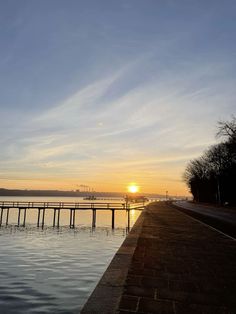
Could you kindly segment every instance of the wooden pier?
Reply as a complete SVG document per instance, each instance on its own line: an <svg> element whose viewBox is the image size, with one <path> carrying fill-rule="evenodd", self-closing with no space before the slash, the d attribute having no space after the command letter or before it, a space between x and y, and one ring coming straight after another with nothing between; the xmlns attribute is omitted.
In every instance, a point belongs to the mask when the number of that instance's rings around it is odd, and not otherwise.
<svg viewBox="0 0 236 314"><path fill-rule="evenodd" d="M76 211L80 211L89 210L92 212L92 227L95 228L96 226L96 219L97 211L106 210L112 212L111 225L112 229L116 228L115 227L115 211L119 210L126 211L128 216L128 230L130 227L130 210L141 210L145 207L145 203L122 203L86 202L80 202L76 203L70 202L34 202L12 201L0 201L0 227L3 225L8 226L10 211L17 208L18 212L17 226L25 227L26 223L27 211L30 209L34 209L38 211L37 220L37 227L44 227L45 221L45 210L53 210L53 217L52 226L59 228L60 224L60 216L61 210L68 210L70 214L69 217L69 228L75 228L76 223L75 219L75 215Z"/></svg>

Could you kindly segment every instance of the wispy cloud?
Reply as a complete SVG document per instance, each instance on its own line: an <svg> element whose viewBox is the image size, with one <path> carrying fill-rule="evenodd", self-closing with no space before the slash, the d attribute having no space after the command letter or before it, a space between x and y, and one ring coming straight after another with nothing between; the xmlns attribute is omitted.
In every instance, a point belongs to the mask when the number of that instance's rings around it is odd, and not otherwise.
<svg viewBox="0 0 236 314"><path fill-rule="evenodd" d="M208 145L213 141L213 133L212 126L216 121L209 122L208 112L204 111L206 116L202 119L198 106L211 98L213 92L211 84L206 87L199 86L199 82L207 75L217 72L213 66L196 70L192 76L181 73L181 79L172 76L161 82L152 80L129 90L110 101L104 97L114 85L116 80L124 80L127 70L118 72L108 78L104 78L87 86L59 104L37 116L27 123L25 128L17 141L8 145L8 154L11 158L3 162L6 172L13 168L13 172L21 167L30 169L31 176L38 176L39 171L46 177L56 176L78 178L85 180L95 174L102 176L114 176L113 169L125 175L135 176L136 170L139 176L152 179L155 171L160 173L167 172L167 168L175 169L182 169L187 160L195 157ZM215 103L210 103L207 109L211 115L215 110ZM181 180L174 176L172 180ZM200 123L195 118L201 119ZM205 132L209 132L207 138ZM128 172L132 168L132 174ZM178 170L176 175L180 176Z"/></svg>
<svg viewBox="0 0 236 314"><path fill-rule="evenodd" d="M188 160L197 156L214 141L216 120L227 119L234 110L236 97L235 88L235 61L226 45L213 45L211 32L216 33L216 29L209 24L218 25L218 9L209 12L199 5L194 11L189 7L183 7L189 17L188 29L181 13L174 3L160 6L153 3L152 8L158 15L158 20L155 14L141 23L143 11L151 9L139 4L127 6L117 4L117 10L104 11L104 16L99 20L98 7L93 20L89 19L90 8L85 6L88 21L81 16L82 30L77 23L79 19L67 8L66 14L74 17L75 29L67 22L63 24L57 15L54 21L61 31L59 38L54 28L50 29L50 24L44 26L49 31L47 46L38 36L40 43L35 50L27 52L33 59L26 59L26 51L18 40L9 43L5 39L5 45L10 44L16 48L11 54L11 60L15 60L15 68L8 69L13 62L8 62L8 53L0 53L3 61L0 65L5 72L5 79L3 83L9 93L2 92L5 96L0 98L1 130L0 174L2 178L20 181L24 179L55 182L59 179L69 186L71 182L81 181L109 188L114 184L117 188L122 186L122 182L134 179L141 182L149 191L155 189L156 184L174 187L174 182L178 182L179 190L184 189L184 185L180 183L183 170ZM26 43L29 35L32 41L31 25L40 33L41 20L35 10L36 20L31 19L28 27L25 18L19 17L21 21L17 35ZM164 10L165 20L159 10ZM175 16L177 8L180 15ZM169 20L167 12L173 17ZM104 22L107 17L111 23ZM48 49L41 50L41 46Z"/></svg>

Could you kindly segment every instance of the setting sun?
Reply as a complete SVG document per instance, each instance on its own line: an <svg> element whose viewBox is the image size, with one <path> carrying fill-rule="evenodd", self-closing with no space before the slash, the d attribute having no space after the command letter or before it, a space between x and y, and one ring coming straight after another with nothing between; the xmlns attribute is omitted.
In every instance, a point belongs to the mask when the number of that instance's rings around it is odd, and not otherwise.
<svg viewBox="0 0 236 314"><path fill-rule="evenodd" d="M137 193L139 191L139 187L133 184L128 186L128 191L131 193Z"/></svg>

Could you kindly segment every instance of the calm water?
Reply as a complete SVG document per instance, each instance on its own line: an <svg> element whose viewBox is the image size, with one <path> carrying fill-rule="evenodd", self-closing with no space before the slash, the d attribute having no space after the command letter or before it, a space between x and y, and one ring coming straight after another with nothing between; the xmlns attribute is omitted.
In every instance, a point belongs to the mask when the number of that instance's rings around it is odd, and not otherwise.
<svg viewBox="0 0 236 314"><path fill-rule="evenodd" d="M69 213L65 211L61 215L61 226L58 230L51 227L52 220L51 213L47 213L45 221L46 225L43 229L35 227L37 211L33 210L28 213L25 228L19 228L15 226L17 219L17 213L10 210L9 227L0 227L0 313L69 313L78 313L99 280L117 250L126 236L126 212L116 212L116 228L113 232L110 227L111 223L111 213L98 211L97 216L97 226L95 230L91 230L91 215L90 211L83 212L79 211L76 218L76 228L71 230L68 226L69 220ZM17 198L13 200L40 201L81 201L81 199L69 198ZM135 221L140 213L136 211L131 211L131 226ZM12 200L14 198L5 197L0 200Z"/></svg>

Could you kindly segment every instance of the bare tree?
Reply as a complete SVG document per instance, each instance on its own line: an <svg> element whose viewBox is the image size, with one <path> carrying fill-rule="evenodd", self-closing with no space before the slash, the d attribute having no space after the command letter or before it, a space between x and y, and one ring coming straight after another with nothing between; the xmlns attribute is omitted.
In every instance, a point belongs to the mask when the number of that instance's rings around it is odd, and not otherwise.
<svg viewBox="0 0 236 314"><path fill-rule="evenodd" d="M236 141L236 118L233 114L232 116L232 120L230 121L219 121L218 124L218 131L216 135L218 137L226 137L226 138L231 140Z"/></svg>
<svg viewBox="0 0 236 314"><path fill-rule="evenodd" d="M195 200L199 201L216 202L216 200L219 204L226 203L236 204L236 195L235 191L236 177L236 117L232 116L232 121L222 121L218 122L218 129L217 136L227 138L224 142L212 146L200 157L194 160L190 161L186 168L184 175L184 179L193 195Z"/></svg>

